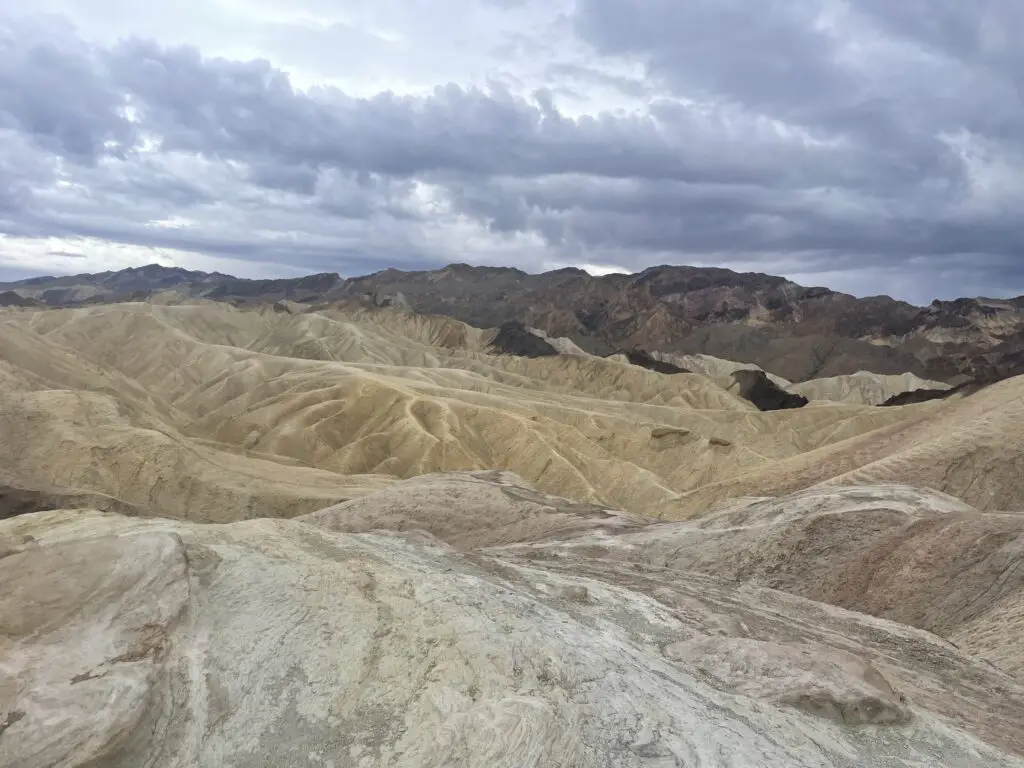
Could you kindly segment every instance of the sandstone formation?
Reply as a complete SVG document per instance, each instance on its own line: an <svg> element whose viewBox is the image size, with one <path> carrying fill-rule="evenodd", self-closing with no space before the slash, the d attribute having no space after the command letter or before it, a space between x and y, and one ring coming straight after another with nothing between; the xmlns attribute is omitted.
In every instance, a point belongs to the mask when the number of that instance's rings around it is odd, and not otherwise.
<svg viewBox="0 0 1024 768"><path fill-rule="evenodd" d="M292 766L781 766L1021 766L1024 689L1019 679L928 632L759 585L660 565L659 532L685 540L695 524L646 525L615 512L540 495L512 474L488 472L413 480L303 520L247 520L219 525L136 518L87 510L39 512L0 522L0 622L4 665L0 669L0 767L30 768L58 765L153 766L287 765ZM726 548L729 525L708 524L712 546ZM751 546L750 534L738 531L737 550Z"/></svg>
<svg viewBox="0 0 1024 768"><path fill-rule="evenodd" d="M672 518L704 513L709 506L724 499L755 495L782 495L811 487L832 487L875 484L903 484L943 491L985 511L1022 510L1022 478L1024 474L1024 433L1019 426L1024 418L1024 377L1014 377L970 394L955 394L944 400L877 411L895 410L907 415L901 422L889 425L733 476L727 481L715 482L681 495L656 513ZM817 413L822 409L815 407L800 410Z"/></svg>
<svg viewBox="0 0 1024 768"><path fill-rule="evenodd" d="M917 627L947 638L965 652L987 660L1024 680L1024 651L1015 640L1024 628L1024 574L1019 565L1024 555L1024 516L1021 512L983 513L951 497L935 492L904 486L871 485L842 488L815 488L778 498L735 499L691 522L652 525L624 536L596 532L573 540L591 556L626 560L669 569L698 571L739 583L753 583ZM532 544L531 551L540 551L544 544Z"/></svg>
<svg viewBox="0 0 1024 768"><path fill-rule="evenodd" d="M654 351L653 355L659 359L687 369L711 379L721 386L726 387L733 383L732 374L739 370L763 370L755 365L719 358L706 354L676 354ZM765 372L769 379L782 388L787 388L791 386L791 382L769 372Z"/></svg>

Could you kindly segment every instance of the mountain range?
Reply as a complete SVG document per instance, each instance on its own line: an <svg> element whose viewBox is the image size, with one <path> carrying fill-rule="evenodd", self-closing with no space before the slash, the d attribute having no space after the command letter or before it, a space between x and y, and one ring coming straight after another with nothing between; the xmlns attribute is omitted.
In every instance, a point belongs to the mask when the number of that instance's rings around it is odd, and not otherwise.
<svg viewBox="0 0 1024 768"><path fill-rule="evenodd" d="M1024 375L980 387L926 379L910 371L786 379L802 348L836 350L815 363L822 372L910 360L927 371L929 347L1012 366L1003 350L1017 332L1017 303L972 300L924 308L794 286L777 278L678 268L598 279L567 270L543 275L456 266L431 272L258 281L153 266L100 275L40 279L4 286L0 316L0 757L0 768L268 765L377 767L662 766L848 768L853 765L1024 768L1024 430ZM707 353L709 339L771 341L736 347L773 364L769 371Z"/></svg>
<svg viewBox="0 0 1024 768"><path fill-rule="evenodd" d="M517 321L554 337L567 338L586 351L603 356L624 350L650 350L678 354L706 354L757 366L793 382L869 371L878 374L911 374L956 385L975 380L990 382L1024 371L1024 296L1010 299L964 298L919 307L884 296L859 298L825 288L802 286L780 277L715 268L657 266L638 273L594 276L574 267L533 275L514 268L454 264L432 271L387 270L351 279L329 272L288 279L250 279L152 264L118 271L68 276L47 276L0 284L0 305L70 306L147 299L169 290L179 298L204 298L244 306L291 300L318 309L349 303L404 307L418 314L445 315L477 327L495 327Z"/></svg>

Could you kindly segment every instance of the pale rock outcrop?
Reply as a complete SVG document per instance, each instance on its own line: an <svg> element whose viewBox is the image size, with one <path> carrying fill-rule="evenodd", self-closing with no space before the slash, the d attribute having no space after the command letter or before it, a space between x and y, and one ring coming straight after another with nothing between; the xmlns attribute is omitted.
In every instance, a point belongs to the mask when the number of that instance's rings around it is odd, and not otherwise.
<svg viewBox="0 0 1024 768"><path fill-rule="evenodd" d="M0 767L88 766L109 768L250 765L397 767L645 766L1022 766L1024 689L1016 680L926 632L769 589L592 554L586 536L629 539L641 532L610 512L537 495L511 474L474 473L402 484L425 506L406 531L344 533L337 528L390 524L401 503L392 487L375 511L374 495L305 520L251 520L221 525L138 518L81 510L32 513L0 523L8 554L0 558L0 633ZM502 546L470 548L469 538L450 545L431 534L430 513L448 502L469 530L477 520ZM435 529L460 531L451 515ZM474 516L475 497L491 505Z"/></svg>

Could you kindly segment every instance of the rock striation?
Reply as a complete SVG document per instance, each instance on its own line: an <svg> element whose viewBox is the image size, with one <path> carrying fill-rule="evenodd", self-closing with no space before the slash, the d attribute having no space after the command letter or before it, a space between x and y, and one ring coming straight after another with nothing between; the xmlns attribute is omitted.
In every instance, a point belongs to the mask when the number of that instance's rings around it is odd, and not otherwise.
<svg viewBox="0 0 1024 768"><path fill-rule="evenodd" d="M214 525L130 517L95 511L40 511L1 522L0 594L3 664L0 668L0 767L29 768L68 765L177 767L239 765L436 767L447 766L795 766L1021 766L1024 689L1018 680L930 633L760 585L658 566L651 528L611 510L541 495L510 473L487 472L425 477L299 520L261 519ZM595 541L630 552L628 560L602 554Z"/></svg>

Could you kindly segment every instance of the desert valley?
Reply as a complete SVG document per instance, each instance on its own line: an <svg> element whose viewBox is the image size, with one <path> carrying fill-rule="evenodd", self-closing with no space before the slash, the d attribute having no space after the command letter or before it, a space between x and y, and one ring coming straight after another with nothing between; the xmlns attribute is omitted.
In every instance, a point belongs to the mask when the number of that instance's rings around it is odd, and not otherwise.
<svg viewBox="0 0 1024 768"><path fill-rule="evenodd" d="M775 278L670 268L637 276L518 275L456 265L433 273L388 273L352 280L249 281L159 267L1 285L0 345L0 766L481 766L1024 766L1024 413L1024 301L973 300L921 308L806 289Z"/></svg>

